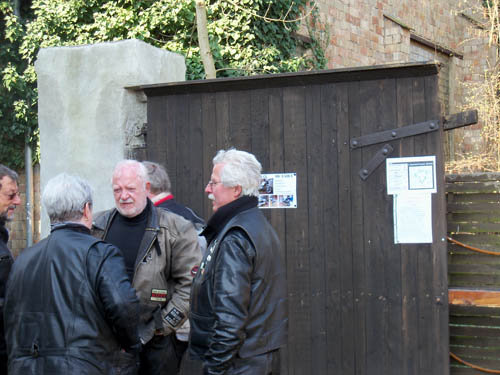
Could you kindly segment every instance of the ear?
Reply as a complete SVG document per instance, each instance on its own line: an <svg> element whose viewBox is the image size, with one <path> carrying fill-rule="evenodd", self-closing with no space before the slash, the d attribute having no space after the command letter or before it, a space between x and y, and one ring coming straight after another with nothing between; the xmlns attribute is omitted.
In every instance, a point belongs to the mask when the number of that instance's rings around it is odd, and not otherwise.
<svg viewBox="0 0 500 375"><path fill-rule="evenodd" d="M149 197L151 190L151 186L150 182L146 182L145 187L145 189Z"/></svg>
<svg viewBox="0 0 500 375"><path fill-rule="evenodd" d="M92 215L92 211L90 205L91 204L87 202L84 206L84 210L83 215L87 218Z"/></svg>
<svg viewBox="0 0 500 375"><path fill-rule="evenodd" d="M84 206L84 210L82 220L83 224L89 228L90 229L92 225L93 218L92 211L90 204L91 203L86 203Z"/></svg>
<svg viewBox="0 0 500 375"><path fill-rule="evenodd" d="M237 185L233 187L234 191L234 195L235 199L241 197L242 191L242 187L239 185Z"/></svg>

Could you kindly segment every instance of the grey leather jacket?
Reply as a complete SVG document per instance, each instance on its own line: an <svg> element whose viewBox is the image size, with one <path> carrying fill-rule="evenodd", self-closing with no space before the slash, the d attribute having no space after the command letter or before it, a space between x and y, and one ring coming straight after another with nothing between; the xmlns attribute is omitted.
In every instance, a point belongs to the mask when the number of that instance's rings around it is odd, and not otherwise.
<svg viewBox="0 0 500 375"><path fill-rule="evenodd" d="M180 327L187 318L189 307L189 299L192 280L201 259L201 254L197 238L197 234L192 224L180 216L157 207L151 207L147 225L136 259L134 275L132 285L136 290L141 306L141 312L139 334L143 343L147 342L156 334L168 335ZM92 229L93 235L104 240L108 230L117 212L116 208L96 214Z"/></svg>

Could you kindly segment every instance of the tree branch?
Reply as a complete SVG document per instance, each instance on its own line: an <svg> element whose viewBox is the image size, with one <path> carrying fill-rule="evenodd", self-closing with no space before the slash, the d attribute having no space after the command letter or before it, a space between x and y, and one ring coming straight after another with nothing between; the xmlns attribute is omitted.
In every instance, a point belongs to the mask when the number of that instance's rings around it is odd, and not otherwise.
<svg viewBox="0 0 500 375"><path fill-rule="evenodd" d="M211 79L216 78L215 66L212 53L210 47L207 26L207 15L206 8L204 0L196 0L196 12L197 30L200 53L203 64L205 70L205 74L207 79Z"/></svg>

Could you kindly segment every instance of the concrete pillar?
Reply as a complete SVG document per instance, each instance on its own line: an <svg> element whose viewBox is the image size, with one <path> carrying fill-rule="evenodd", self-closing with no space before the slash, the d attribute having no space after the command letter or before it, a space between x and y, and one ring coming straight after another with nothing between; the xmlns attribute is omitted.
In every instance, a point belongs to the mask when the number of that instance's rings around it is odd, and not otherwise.
<svg viewBox="0 0 500 375"><path fill-rule="evenodd" d="M123 41L72 47L56 47L40 49L35 65L38 81L39 102L38 107L41 161L40 180L42 190L49 179L62 172L77 174L89 181L95 189L94 198L94 212L109 208L114 205L110 184L112 171L116 163L130 155L130 148L140 141L133 137L146 121L146 102L143 93L125 89L125 87L185 80L185 59L180 55L156 48L138 40L125 40ZM42 238L49 233L49 219L42 207Z"/></svg>

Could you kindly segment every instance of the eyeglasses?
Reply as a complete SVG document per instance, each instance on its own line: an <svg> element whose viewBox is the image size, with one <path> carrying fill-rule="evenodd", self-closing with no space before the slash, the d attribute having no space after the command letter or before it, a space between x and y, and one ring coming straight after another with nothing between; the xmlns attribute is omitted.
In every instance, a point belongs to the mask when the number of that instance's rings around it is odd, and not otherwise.
<svg viewBox="0 0 500 375"><path fill-rule="evenodd" d="M210 186L211 189L218 184L222 183L221 181L215 182L214 182L210 180L207 184L209 186Z"/></svg>
<svg viewBox="0 0 500 375"><path fill-rule="evenodd" d="M21 197L20 196L19 191L12 193L9 194L5 193L2 192L2 194L10 200L12 200L17 196Z"/></svg>

